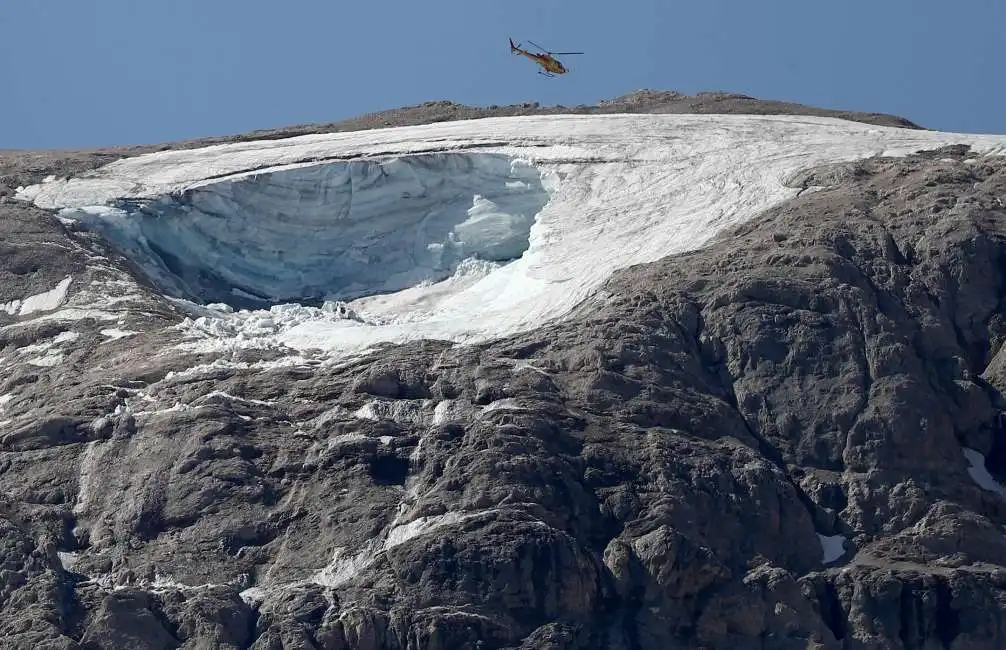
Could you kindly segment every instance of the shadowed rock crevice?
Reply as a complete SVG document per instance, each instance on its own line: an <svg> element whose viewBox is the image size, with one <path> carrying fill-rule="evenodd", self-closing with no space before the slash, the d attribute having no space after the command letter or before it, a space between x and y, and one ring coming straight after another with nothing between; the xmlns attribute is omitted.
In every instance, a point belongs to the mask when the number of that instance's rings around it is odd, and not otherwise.
<svg viewBox="0 0 1006 650"><path fill-rule="evenodd" d="M376 484L381 485L404 485L409 468L409 464L408 460L391 455L382 454L374 457L370 462L370 475Z"/></svg>
<svg viewBox="0 0 1006 650"><path fill-rule="evenodd" d="M825 624L837 641L841 641L846 637L847 619L847 613L844 609L836 588L832 582L815 583L818 591L817 598L820 605L820 614Z"/></svg>
<svg viewBox="0 0 1006 650"><path fill-rule="evenodd" d="M948 585L941 581L936 586L936 592L937 606L935 626L935 636L945 647L950 647L961 631L961 614L954 606L952 593Z"/></svg>

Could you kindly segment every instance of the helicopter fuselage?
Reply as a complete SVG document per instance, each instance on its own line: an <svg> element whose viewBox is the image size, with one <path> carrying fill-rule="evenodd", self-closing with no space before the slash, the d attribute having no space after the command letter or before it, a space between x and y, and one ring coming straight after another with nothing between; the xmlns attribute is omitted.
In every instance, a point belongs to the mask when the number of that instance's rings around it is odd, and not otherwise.
<svg viewBox="0 0 1006 650"><path fill-rule="evenodd" d="M536 54L521 50L521 53L535 61L540 65L548 72L554 74L563 74L567 72L566 68L556 59L548 55Z"/></svg>
<svg viewBox="0 0 1006 650"><path fill-rule="evenodd" d="M567 68L554 56L552 52L543 52L537 53L526 50L522 48L511 39L510 42L510 48L512 53L524 56L532 60L544 69L542 73L550 76L564 74L568 72ZM570 54L582 54L578 52Z"/></svg>

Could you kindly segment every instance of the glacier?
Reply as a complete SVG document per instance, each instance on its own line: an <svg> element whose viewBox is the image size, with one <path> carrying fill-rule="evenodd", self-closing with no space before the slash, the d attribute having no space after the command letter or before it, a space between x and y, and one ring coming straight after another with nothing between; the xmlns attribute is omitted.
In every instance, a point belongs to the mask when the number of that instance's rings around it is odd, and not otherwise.
<svg viewBox="0 0 1006 650"><path fill-rule="evenodd" d="M807 189L790 181L808 167L878 156L897 156L950 144L969 143L975 156L1004 154L1006 137L882 127L833 118L786 115L648 115L612 114L503 117L215 145L125 158L78 177L47 180L19 190L17 197L99 230L139 264L165 293L200 305L182 325L185 349L220 353L233 348L283 346L296 352L319 351L332 355L360 352L382 343L432 338L461 342L485 340L534 328L605 298L600 286L615 270L700 248L716 235Z"/></svg>

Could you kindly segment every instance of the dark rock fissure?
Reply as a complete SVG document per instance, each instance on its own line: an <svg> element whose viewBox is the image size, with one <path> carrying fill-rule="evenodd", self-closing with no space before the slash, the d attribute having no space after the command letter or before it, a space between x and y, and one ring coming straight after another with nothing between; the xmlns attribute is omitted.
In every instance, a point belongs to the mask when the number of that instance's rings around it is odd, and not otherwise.
<svg viewBox="0 0 1006 650"><path fill-rule="evenodd" d="M945 648L949 648L960 633L961 621L960 613L953 605L953 595L950 585L943 580L939 580L935 586L936 598L935 634Z"/></svg>
<svg viewBox="0 0 1006 650"><path fill-rule="evenodd" d="M818 582L817 599L821 609L821 615L825 624L837 640L841 641L845 638L847 631L847 614L839 597L837 589L832 580L825 579Z"/></svg>
<svg viewBox="0 0 1006 650"><path fill-rule="evenodd" d="M379 485L404 485L409 472L409 460L390 454L378 454L370 461L369 468L370 475L374 482Z"/></svg>

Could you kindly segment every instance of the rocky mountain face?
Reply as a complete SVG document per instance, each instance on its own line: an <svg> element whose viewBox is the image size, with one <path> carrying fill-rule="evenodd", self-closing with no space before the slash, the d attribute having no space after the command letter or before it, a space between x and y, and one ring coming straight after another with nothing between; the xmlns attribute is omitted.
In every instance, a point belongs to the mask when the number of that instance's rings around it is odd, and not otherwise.
<svg viewBox="0 0 1006 650"><path fill-rule="evenodd" d="M307 355L291 364L273 350L243 350L226 359L165 350L185 314L99 238L17 201L0 202L0 620L2 647L88 650L101 648L447 650L728 648L933 650L1006 647L1006 491L993 477L1006 471L1004 434L1006 247L1006 161L971 156L962 146L806 171L789 182L806 191L697 251L621 271L568 321L476 347L429 341L388 347L340 366ZM0 154L0 181L12 189L51 173L77 173L137 149L118 152L10 153ZM70 273L84 278L59 299L75 321L39 318L45 306L15 300L51 287Z"/></svg>

